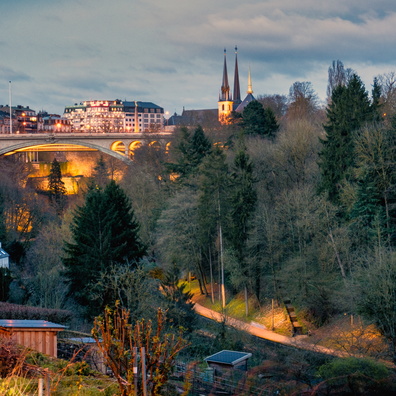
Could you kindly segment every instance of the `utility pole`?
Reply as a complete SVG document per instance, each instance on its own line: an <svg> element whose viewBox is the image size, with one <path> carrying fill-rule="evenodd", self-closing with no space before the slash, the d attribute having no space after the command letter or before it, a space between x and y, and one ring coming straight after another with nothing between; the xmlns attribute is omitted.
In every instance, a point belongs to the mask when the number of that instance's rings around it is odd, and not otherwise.
<svg viewBox="0 0 396 396"><path fill-rule="evenodd" d="M12 134L13 133L12 128L12 100L11 85L11 81L9 81L9 105L10 121L10 134Z"/></svg>
<svg viewBox="0 0 396 396"><path fill-rule="evenodd" d="M225 283L224 276L224 263L223 250L222 231L221 222L219 228L220 248L220 252L221 272L221 290L222 304L222 308L224 309L226 305L225 292L225 288L224 281Z"/></svg>
<svg viewBox="0 0 396 396"><path fill-rule="evenodd" d="M222 230L221 221L221 217L220 196L220 192L218 189L218 205L219 225L219 232L220 252L221 276L221 288L222 308L224 309L226 305L225 292L225 286L224 281L225 283L224 274L224 264L223 247Z"/></svg>

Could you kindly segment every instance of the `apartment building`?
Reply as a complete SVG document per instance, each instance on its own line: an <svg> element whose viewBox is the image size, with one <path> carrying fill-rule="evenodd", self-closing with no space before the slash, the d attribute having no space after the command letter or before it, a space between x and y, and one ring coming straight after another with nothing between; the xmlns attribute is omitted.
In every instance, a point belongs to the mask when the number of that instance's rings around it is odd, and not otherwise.
<svg viewBox="0 0 396 396"><path fill-rule="evenodd" d="M164 121L164 109L161 107L151 102L111 100L96 100L94 101L86 101L70 106L65 106L64 118L70 121L72 132L107 133L127 133L150 132L156 132L163 129Z"/></svg>

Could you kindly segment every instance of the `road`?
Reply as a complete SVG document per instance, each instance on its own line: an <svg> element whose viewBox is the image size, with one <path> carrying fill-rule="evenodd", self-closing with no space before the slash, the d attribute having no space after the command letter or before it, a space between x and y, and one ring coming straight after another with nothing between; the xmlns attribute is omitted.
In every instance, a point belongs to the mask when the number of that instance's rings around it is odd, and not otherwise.
<svg viewBox="0 0 396 396"><path fill-rule="evenodd" d="M318 345L312 344L304 340L309 336L302 336L290 337L278 334L264 328L258 324L253 323L249 324L231 317L227 316L226 321L227 325L231 326L239 330L247 332L255 336L277 343L319 353L340 357L350 356L342 351L338 351ZM222 314L207 308L195 302L194 308L197 313L202 316L221 323L224 319L224 315Z"/></svg>

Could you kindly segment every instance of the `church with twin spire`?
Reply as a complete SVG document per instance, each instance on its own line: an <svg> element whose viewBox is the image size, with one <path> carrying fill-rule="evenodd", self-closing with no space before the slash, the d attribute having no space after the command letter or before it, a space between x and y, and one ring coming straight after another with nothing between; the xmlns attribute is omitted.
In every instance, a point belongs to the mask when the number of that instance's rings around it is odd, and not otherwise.
<svg viewBox="0 0 396 396"><path fill-rule="evenodd" d="M200 124L201 125L213 125L218 122L222 124L226 124L230 123L230 116L233 111L240 112L242 113L244 109L250 102L254 100L251 77L250 67L248 73L247 96L242 101L240 88L238 58L237 47L235 47L235 65L233 85L233 93L231 93L228 77L226 53L226 49L224 49L224 58L222 83L218 100L218 106L217 108L198 110L187 110L183 109L182 115L177 115L176 113L167 120L167 125L171 126L178 125L191 126Z"/></svg>
<svg viewBox="0 0 396 396"><path fill-rule="evenodd" d="M228 77L226 53L226 49L224 49L224 56L223 75L221 88L218 103L218 119L221 124L225 124L229 123L229 117L232 111L241 112L251 101L255 100L253 95L250 68L248 74L248 84L247 95L243 101L241 99L238 64L238 60L237 47L235 47L235 56L234 83L233 95L231 95L230 86L228 81Z"/></svg>

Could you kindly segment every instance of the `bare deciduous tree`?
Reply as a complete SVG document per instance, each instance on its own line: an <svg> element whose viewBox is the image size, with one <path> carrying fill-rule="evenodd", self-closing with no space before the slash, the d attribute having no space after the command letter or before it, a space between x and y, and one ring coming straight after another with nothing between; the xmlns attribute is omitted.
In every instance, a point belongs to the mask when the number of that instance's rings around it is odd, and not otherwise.
<svg viewBox="0 0 396 396"><path fill-rule="evenodd" d="M144 388L151 395L159 395L161 390L168 381L176 355L188 345L181 336L163 333L166 318L165 312L159 309L157 313L156 327L151 321L139 320L133 325L129 322L130 311L118 306L113 310L106 308L103 317L96 317L92 333L99 349L102 353L106 363L117 380L122 396L142 394Z"/></svg>

